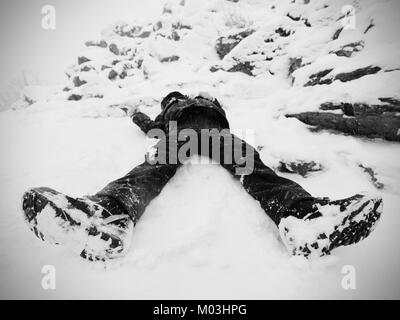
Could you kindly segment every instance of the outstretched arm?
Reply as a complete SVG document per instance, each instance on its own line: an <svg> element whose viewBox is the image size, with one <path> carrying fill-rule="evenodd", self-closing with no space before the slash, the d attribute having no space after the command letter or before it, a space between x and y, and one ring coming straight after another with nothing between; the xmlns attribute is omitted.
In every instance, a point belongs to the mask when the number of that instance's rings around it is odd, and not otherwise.
<svg viewBox="0 0 400 320"><path fill-rule="evenodd" d="M152 129L157 129L155 128L163 129L163 124L158 117L154 120L155 121L151 120L149 116L139 111L132 113L131 120L146 134Z"/></svg>

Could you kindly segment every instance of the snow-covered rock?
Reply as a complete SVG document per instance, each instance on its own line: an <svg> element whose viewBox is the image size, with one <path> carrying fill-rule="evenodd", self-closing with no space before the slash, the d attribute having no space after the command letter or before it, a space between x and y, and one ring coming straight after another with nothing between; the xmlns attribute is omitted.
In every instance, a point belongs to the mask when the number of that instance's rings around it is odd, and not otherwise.
<svg viewBox="0 0 400 320"><path fill-rule="evenodd" d="M324 0L306 1L263 1L253 0L231 1L168 1L157 17L150 21L117 22L104 30L98 39L86 41L86 49L66 72L69 79L63 91L66 100L105 99L112 104L119 103L120 97L140 95L151 87L158 93L158 88L192 90L194 84L210 91L219 92L222 97L231 95L224 89L238 79L251 83L246 77L254 77L261 81L286 81L287 88L284 98L280 92L257 95L261 98L276 101L276 108L287 114L307 113L297 116L299 120L322 128L333 129L350 134L373 136L398 141L398 118L396 109L388 112L381 107L380 99L400 100L400 87L396 84L400 81L399 41L395 41L399 23L396 15L397 1L375 2L371 0L355 1L351 7L343 0L332 2ZM354 115L346 114L346 119L340 119L339 114L326 111L321 115L313 116L325 104L355 105ZM373 115L374 126L362 116L367 108ZM363 128L355 130L355 126Z"/></svg>
<svg viewBox="0 0 400 320"><path fill-rule="evenodd" d="M286 117L294 117L307 124L315 126L320 129L333 129L338 130L347 134L371 137L381 137L393 141L400 141L400 101L392 98L379 98L381 103L372 105L357 103L325 103L320 106L320 111L303 112L296 114L290 114ZM334 111L340 111L335 114Z"/></svg>

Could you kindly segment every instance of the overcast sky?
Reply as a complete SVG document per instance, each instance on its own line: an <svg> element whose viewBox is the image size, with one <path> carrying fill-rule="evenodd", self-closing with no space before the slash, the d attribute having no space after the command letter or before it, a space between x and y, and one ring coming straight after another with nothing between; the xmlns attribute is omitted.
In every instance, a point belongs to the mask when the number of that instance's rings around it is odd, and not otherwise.
<svg viewBox="0 0 400 320"><path fill-rule="evenodd" d="M65 67L73 61L86 40L97 38L102 30L110 24L119 20L129 21L137 17L151 17L160 13L164 0L33 0L0 0L0 37L1 53L0 64L1 68L0 83L0 88L6 84L11 78L25 70L32 72L44 83L57 83L63 81ZM56 30L43 30L42 25L42 8L45 4L55 6L56 14Z"/></svg>

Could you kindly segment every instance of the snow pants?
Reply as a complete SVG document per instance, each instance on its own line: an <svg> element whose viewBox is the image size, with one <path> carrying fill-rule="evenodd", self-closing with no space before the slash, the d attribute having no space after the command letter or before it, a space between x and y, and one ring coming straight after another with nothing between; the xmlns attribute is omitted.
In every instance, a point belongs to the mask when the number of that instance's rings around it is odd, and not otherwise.
<svg viewBox="0 0 400 320"><path fill-rule="evenodd" d="M281 219L290 215L303 219L311 210L314 198L298 184L277 174L270 168L263 163L257 150L243 140L230 133L231 140L227 143L223 137L218 137L219 158L214 155L210 147L207 153L199 146L204 142L199 134L198 139L199 147L197 153L202 156L207 156L219 162L221 166L231 173L234 178L240 181L244 188L253 198L259 202L261 207L272 220L278 225ZM170 155L167 141L163 141L164 145L157 148L157 154L165 153L167 159L166 163L152 163L146 160L120 179L113 181L96 195L101 196L107 196L118 202L136 223L145 210L146 206L155 198L174 175L182 164L179 160L175 163L169 159ZM243 164L238 164L233 155L241 152L245 157L249 150L253 161L253 167L251 171L244 174L238 174L237 169ZM177 150L181 148L184 142L179 142Z"/></svg>

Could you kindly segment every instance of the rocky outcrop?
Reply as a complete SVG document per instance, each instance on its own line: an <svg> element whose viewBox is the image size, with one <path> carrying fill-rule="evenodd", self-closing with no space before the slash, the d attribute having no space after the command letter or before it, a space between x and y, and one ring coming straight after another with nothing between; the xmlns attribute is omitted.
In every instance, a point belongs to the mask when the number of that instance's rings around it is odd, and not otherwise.
<svg viewBox="0 0 400 320"><path fill-rule="evenodd" d="M114 70L112 68L108 74L108 79L113 80L118 76L118 73Z"/></svg>
<svg viewBox="0 0 400 320"><path fill-rule="evenodd" d="M170 56L166 57L160 59L160 62L164 63L167 62L171 62L179 60L179 56L175 55Z"/></svg>
<svg viewBox="0 0 400 320"><path fill-rule="evenodd" d="M337 29L333 35L332 38L332 40L336 40L338 39L340 35L343 30L343 27L342 27L338 29Z"/></svg>
<svg viewBox="0 0 400 320"><path fill-rule="evenodd" d="M88 72L92 70L95 70L94 67L87 65L83 66L80 70L82 72Z"/></svg>
<svg viewBox="0 0 400 320"><path fill-rule="evenodd" d="M348 134L373 138L381 138L393 141L400 141L400 101L394 98L380 98L381 104L370 105L363 103L335 103L331 102L325 103L320 106L320 111L303 112L295 114L288 114L287 117L293 117L298 119L306 124L314 126L316 130L325 129L330 129L339 131ZM334 113L328 111L340 111Z"/></svg>
<svg viewBox="0 0 400 320"><path fill-rule="evenodd" d="M87 62L91 61L90 59L84 56L79 56L78 59L78 65L80 65Z"/></svg>
<svg viewBox="0 0 400 320"><path fill-rule="evenodd" d="M334 80L338 80L342 82L346 82L350 81L355 80L364 76L377 73L381 70L381 68L377 66L368 66L368 67L357 69L353 71L345 73L341 73L337 74L334 78Z"/></svg>
<svg viewBox="0 0 400 320"><path fill-rule="evenodd" d="M220 59L222 59L245 38L252 34L255 31L252 29L248 29L228 36L223 36L217 39L217 42L215 46L216 51Z"/></svg>
<svg viewBox="0 0 400 320"><path fill-rule="evenodd" d="M293 57L295 58L289 57L289 61L288 74L289 79L291 79L291 83L293 84L295 80L295 78L293 75L294 72L298 69L303 67L308 64L306 63L304 63L302 57Z"/></svg>
<svg viewBox="0 0 400 320"><path fill-rule="evenodd" d="M311 27L311 25L308 19L300 15L298 16L296 16L291 13L287 13L287 17L294 21L301 21L303 22L305 26L310 27Z"/></svg>
<svg viewBox="0 0 400 320"><path fill-rule="evenodd" d="M68 98L69 101L78 101L82 99L82 96L80 95L75 94L71 94Z"/></svg>
<svg viewBox="0 0 400 320"><path fill-rule="evenodd" d="M382 189L386 186L381 182L379 181L377 177L377 173L371 168L360 164L358 166L368 175L371 182L374 186L374 187L378 189Z"/></svg>
<svg viewBox="0 0 400 320"><path fill-rule="evenodd" d="M75 76L73 79L73 84L75 87L79 87L87 83L86 81L82 80L81 80L79 76Z"/></svg>
<svg viewBox="0 0 400 320"><path fill-rule="evenodd" d="M89 41L85 42L85 45L88 47L94 47L107 48L107 46L108 46L106 41L105 40L101 40L99 41Z"/></svg>
<svg viewBox="0 0 400 320"><path fill-rule="evenodd" d="M65 99L82 100L103 96L113 101L132 94L132 89L147 81L149 86L164 87L163 79L168 79L168 87L191 91L196 86L222 92L228 96L235 95L236 81L243 80L243 84L249 87L248 94L271 102L279 115L283 112L313 126L315 130L328 129L343 133L399 141L399 91L396 85L400 77L400 66L393 54L398 47L390 41L381 41L388 32L384 25L373 19L374 15L367 4L360 4L356 31L344 26L341 5L333 2L328 4L305 0L268 3L253 6L253 1L241 0L243 6L225 0L223 7L211 0L192 2L181 0L170 0L154 19L137 19L129 23L119 21L102 32L100 38L87 42L77 61L66 70L68 82L59 96ZM267 83L286 82L282 87L277 85L277 90L261 90L263 78ZM316 109L314 99L320 101L335 101L322 104ZM358 83L371 91L359 90ZM170 73L175 68L184 72ZM250 88L252 82L254 77L255 86ZM376 4L383 10L387 7ZM287 86L284 92L279 89Z"/></svg>
<svg viewBox="0 0 400 320"><path fill-rule="evenodd" d="M241 72L250 76L253 76L252 70L253 72L254 67L251 62L247 61L241 62L242 61L238 61L236 64L227 70L229 72Z"/></svg>
<svg viewBox="0 0 400 320"><path fill-rule="evenodd" d="M109 50L116 55L119 55L120 53L120 51L117 45L113 43L109 45Z"/></svg>
<svg viewBox="0 0 400 320"><path fill-rule="evenodd" d="M274 31L282 37L287 37L291 34L291 30L288 30L284 28L280 27L278 28Z"/></svg>
<svg viewBox="0 0 400 320"><path fill-rule="evenodd" d="M113 32L117 35L121 37L136 38L147 38L151 33L151 27L150 25L146 26L136 25L130 25L126 23L122 24L119 24L115 26L114 27Z"/></svg>
<svg viewBox="0 0 400 320"><path fill-rule="evenodd" d="M120 73L119 73L113 69L111 69L108 74L108 79L113 80L118 79L116 78L123 79L127 76L127 72L124 70Z"/></svg>
<svg viewBox="0 0 400 320"><path fill-rule="evenodd" d="M277 169L279 171L285 173L292 173L301 175L303 177L307 177L310 173L315 172L321 171L323 170L323 166L313 161L308 161L298 160L300 161L286 162L280 161L279 165Z"/></svg>
<svg viewBox="0 0 400 320"><path fill-rule="evenodd" d="M310 80L304 86L311 86L325 84L331 84L333 81L338 80L342 82L346 82L358 79L364 76L377 73L382 69L377 66L367 66L367 67L356 69L352 71L344 73L339 73L333 76L329 76L333 69L327 69L319 72L310 76Z"/></svg>
<svg viewBox="0 0 400 320"><path fill-rule="evenodd" d="M330 52L336 54L337 56L341 56L349 58L350 57L355 53L361 51L364 47L365 44L364 41L359 41L351 43L350 43L343 46L340 49Z"/></svg>
<svg viewBox="0 0 400 320"><path fill-rule="evenodd" d="M296 58L298 57L292 58L290 56L289 61L289 63L288 74L291 75L293 74L293 72L300 68L304 66L303 62L301 57Z"/></svg>
<svg viewBox="0 0 400 320"><path fill-rule="evenodd" d="M221 51L220 56L225 55L222 61L222 69L228 72L241 72L251 76L255 76L263 74L273 74L269 67L274 64L276 56L280 58L283 54L284 47L288 44L286 38L290 36L293 32L282 28L278 28L271 33L263 34L254 34L252 33L248 35L249 39L244 43L243 39L235 43L236 42L231 43L232 49L228 46L225 47L225 51ZM225 53L230 49L229 53ZM250 37L252 38L250 42Z"/></svg>

